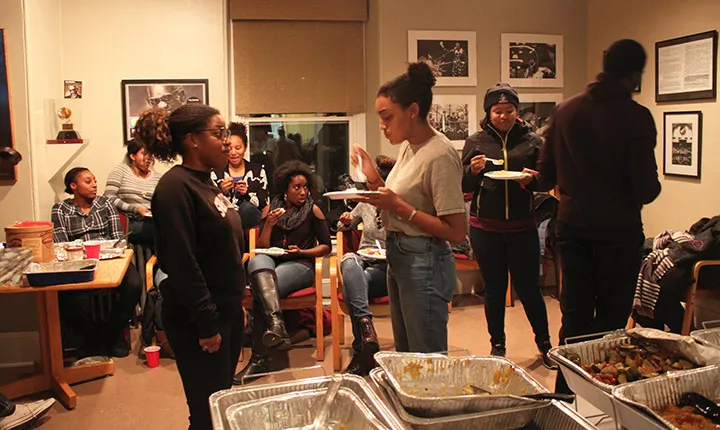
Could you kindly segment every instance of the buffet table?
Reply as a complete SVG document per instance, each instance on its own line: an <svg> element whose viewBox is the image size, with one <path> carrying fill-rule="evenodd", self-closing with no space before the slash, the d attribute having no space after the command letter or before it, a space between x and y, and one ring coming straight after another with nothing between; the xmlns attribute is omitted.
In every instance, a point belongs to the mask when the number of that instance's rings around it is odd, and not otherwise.
<svg viewBox="0 0 720 430"><path fill-rule="evenodd" d="M113 361L68 367L64 367L59 307L58 302L58 291L102 289L109 289L119 286L129 266L133 256L133 250L126 250L122 258L99 261L93 281L85 283L49 286L45 287L31 287L27 285L15 285L7 284L0 286L0 294L36 293L39 334L41 349L42 373L1 386L0 392L12 399L52 389L60 401L69 409L74 409L77 404L77 398L70 385L114 374L114 365Z"/></svg>

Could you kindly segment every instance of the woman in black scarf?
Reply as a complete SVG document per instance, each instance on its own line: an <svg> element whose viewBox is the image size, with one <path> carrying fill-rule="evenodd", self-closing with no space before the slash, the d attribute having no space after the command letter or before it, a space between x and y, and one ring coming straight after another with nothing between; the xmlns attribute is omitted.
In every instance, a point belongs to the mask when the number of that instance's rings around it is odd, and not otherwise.
<svg viewBox="0 0 720 430"><path fill-rule="evenodd" d="M310 194L313 178L312 172L307 164L297 161L289 161L278 168L274 178L276 190L283 190L283 195L272 198L270 211L259 236L257 246L261 248L275 247L285 249L285 255L274 257L262 254L257 255L247 264L253 296L253 308L254 316L252 358L246 367L235 376L235 383L250 382L249 376L269 372L268 348L289 349L290 343L283 318L279 300L299 290L313 286L315 278L314 259L331 253L331 240L327 222L320 208L314 204Z"/></svg>

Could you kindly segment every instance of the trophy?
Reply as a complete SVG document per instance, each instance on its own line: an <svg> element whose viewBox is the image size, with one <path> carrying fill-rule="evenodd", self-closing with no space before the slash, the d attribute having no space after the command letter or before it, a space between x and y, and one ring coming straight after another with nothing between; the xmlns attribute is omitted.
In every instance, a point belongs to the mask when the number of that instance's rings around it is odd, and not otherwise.
<svg viewBox="0 0 720 430"><path fill-rule="evenodd" d="M72 110L67 107L61 107L57 112L57 116L66 122L62 124L62 129L57 136L57 140L79 140L80 138L78 132L73 129L73 125L70 121L70 117L72 116Z"/></svg>

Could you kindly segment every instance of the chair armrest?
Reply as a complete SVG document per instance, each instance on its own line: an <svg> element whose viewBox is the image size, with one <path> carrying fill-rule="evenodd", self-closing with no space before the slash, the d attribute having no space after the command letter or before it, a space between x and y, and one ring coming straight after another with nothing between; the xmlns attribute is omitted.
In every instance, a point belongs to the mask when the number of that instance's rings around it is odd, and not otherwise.
<svg viewBox="0 0 720 430"><path fill-rule="evenodd" d="M146 289L148 292L152 289L154 285L153 278L154 267L157 262L157 255L152 255L150 259L146 263L145 267Z"/></svg>
<svg viewBox="0 0 720 430"><path fill-rule="evenodd" d="M250 254L248 253L244 253L242 259L243 264L247 262L250 258Z"/></svg>
<svg viewBox="0 0 720 430"><path fill-rule="evenodd" d="M701 260L697 262L696 262L693 268L693 276L695 280L696 285L697 284L700 270L704 267L715 266L720 266L720 260Z"/></svg>
<svg viewBox="0 0 720 430"><path fill-rule="evenodd" d="M331 256L330 259L329 274L330 278L331 290L331 301L337 301L338 297L338 286L337 282L338 276L337 256Z"/></svg>

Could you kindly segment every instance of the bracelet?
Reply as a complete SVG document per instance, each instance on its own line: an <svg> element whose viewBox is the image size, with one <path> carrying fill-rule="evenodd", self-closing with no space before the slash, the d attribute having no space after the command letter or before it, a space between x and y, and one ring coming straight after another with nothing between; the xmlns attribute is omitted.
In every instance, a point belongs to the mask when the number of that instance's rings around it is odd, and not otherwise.
<svg viewBox="0 0 720 430"><path fill-rule="evenodd" d="M413 210L406 221L411 222L414 217L417 213L418 211L417 209L413 209Z"/></svg>

